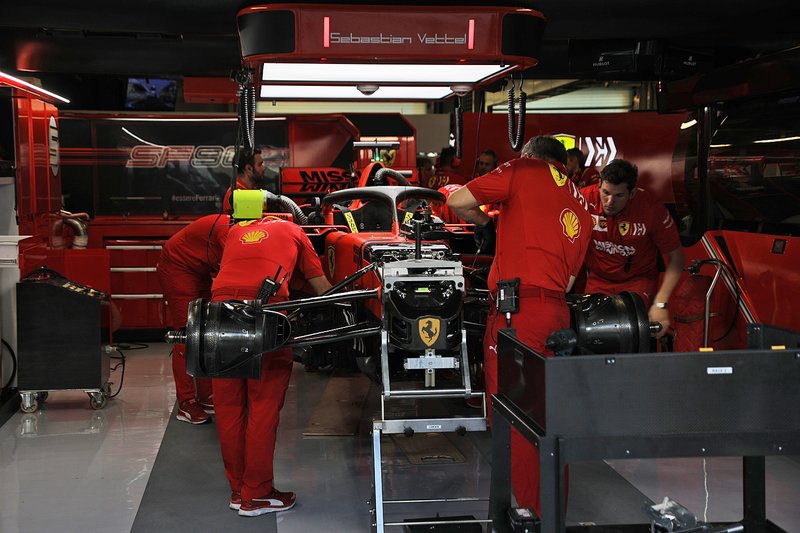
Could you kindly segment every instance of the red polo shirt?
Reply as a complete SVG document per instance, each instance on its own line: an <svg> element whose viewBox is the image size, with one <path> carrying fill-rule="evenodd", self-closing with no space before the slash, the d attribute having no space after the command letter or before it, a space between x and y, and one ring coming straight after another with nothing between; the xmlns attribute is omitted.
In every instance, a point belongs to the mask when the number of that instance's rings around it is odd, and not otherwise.
<svg viewBox="0 0 800 533"><path fill-rule="evenodd" d="M466 185L479 204L500 203L500 213L497 229L497 251L489 276L489 287L494 291L498 280L520 277L522 286L533 286L565 292L570 277L578 273L591 236L591 218L584 205L584 201L577 189L567 177L563 165L554 166L540 159L523 157L503 164L491 172L471 181Z"/></svg>
<svg viewBox="0 0 800 533"><path fill-rule="evenodd" d="M589 270L587 290L592 283L592 278L597 277L602 281L620 282L638 278L658 279L657 257L658 251L667 254L678 248L681 244L675 223L671 215L663 205L657 201L646 191L639 189L620 213L614 216L608 217L603 213L598 184L581 189L582 194L586 199L593 219L592 230L592 243L586 259Z"/></svg>
<svg viewBox="0 0 800 533"><path fill-rule="evenodd" d="M433 209L435 215L439 216L447 224L464 224L465 222L454 214L453 211L449 208L445 201L439 209ZM446 199L453 193L461 188L464 185L455 184L451 184L440 187L438 191L444 194Z"/></svg>
<svg viewBox="0 0 800 533"><path fill-rule="evenodd" d="M463 185L468 181L464 177L452 170L439 170L430 179L427 185L430 188L437 189L450 184Z"/></svg>
<svg viewBox="0 0 800 533"><path fill-rule="evenodd" d="M212 288L214 294L242 288L258 288L266 276L274 277L280 265L282 268L279 279L288 274L287 280L282 284L276 296L276 300L287 300L289 295L289 282L296 267L307 280L324 275L319 258L304 231L294 223L270 217L266 217L259 220L239 222L230 228L219 274L215 279Z"/></svg>
<svg viewBox="0 0 800 533"><path fill-rule="evenodd" d="M595 184L599 182L600 175L594 166L582 169L569 177L574 182L577 187L581 188Z"/></svg>
<svg viewBox="0 0 800 533"><path fill-rule="evenodd" d="M163 246L161 256L160 263L169 263L183 271L206 277L218 270L229 228L229 215L206 215L194 221L173 235Z"/></svg>

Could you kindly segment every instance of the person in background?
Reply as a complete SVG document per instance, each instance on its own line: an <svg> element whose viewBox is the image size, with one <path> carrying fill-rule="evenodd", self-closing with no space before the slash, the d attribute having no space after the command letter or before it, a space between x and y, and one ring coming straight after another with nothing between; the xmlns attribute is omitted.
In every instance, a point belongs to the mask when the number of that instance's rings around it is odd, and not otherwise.
<svg viewBox="0 0 800 533"><path fill-rule="evenodd" d="M572 148L566 151L568 157L566 166L569 178L578 188L580 188L597 183L599 179L599 174L595 167L585 167L585 156L579 148Z"/></svg>
<svg viewBox="0 0 800 533"><path fill-rule="evenodd" d="M238 163L236 182L236 188L253 190L262 188L264 184L264 176L265 168L260 150L250 151L245 148L239 150L237 157ZM223 212L228 213L232 212L232 190L228 187L223 202Z"/></svg>
<svg viewBox="0 0 800 533"><path fill-rule="evenodd" d="M434 167L432 162L429 158L420 156L416 158L416 165L418 173L418 178L420 186L427 187L430 180L434 174Z"/></svg>
<svg viewBox="0 0 800 533"><path fill-rule="evenodd" d="M566 175L566 150L558 140L549 136L538 136L529 140L523 148L521 157L502 164L487 174L473 180L449 196L448 204L458 217L480 226L491 225L491 218L478 207L483 204L500 204L495 255L488 278L491 300L497 301L499 281L519 279L519 312L512 315L510 327L516 328L518 339L547 357L554 354L544 345L553 331L569 327L570 316L565 297L580 270L591 236L591 219L582 196ZM511 438L512 485L519 506L534 508L539 514L539 459L537 450L514 429ZM491 310L484 340L484 371L487 399L498 391L497 372L497 335L500 328L507 326L505 317L498 315L496 303Z"/></svg>
<svg viewBox="0 0 800 533"><path fill-rule="evenodd" d="M210 299L211 294L212 276L218 271L229 226L229 215L208 215L189 224L168 239L163 246L156 270L163 293L170 325L174 329L184 328L187 324L189 303L198 298ZM202 424L209 421L209 415L214 413L211 383L210 379L193 378L186 373L186 344L175 344L172 353L172 368L178 406L177 419L192 424Z"/></svg>
<svg viewBox="0 0 800 533"><path fill-rule="evenodd" d="M297 502L294 492L283 492L276 489L273 480L273 464L278 423L293 365L292 349L284 348L263 355L260 379L212 378L215 402L216 423L226 475L232 490L229 507L248 517L290 509ZM268 216L261 219L236 223L229 231L219 273L212 284L212 301L255 299L265 278L279 271L304 277L316 295L322 294L331 286L324 274L319 258L302 228L291 222ZM285 281L269 302L274 303L289 300L289 281Z"/></svg>
<svg viewBox="0 0 800 533"><path fill-rule="evenodd" d="M453 184L464 185L467 180L455 170L460 164L460 160L457 156L455 148L450 147L443 148L437 161L435 174L428 182L427 187L434 189L438 189L443 186Z"/></svg>
<svg viewBox="0 0 800 533"><path fill-rule="evenodd" d="M493 149L486 149L481 152L478 157L475 164L475 171L473 175L473 179L486 174L497 167L497 156Z"/></svg>
<svg viewBox="0 0 800 533"><path fill-rule="evenodd" d="M454 212L449 207L446 202L433 209L433 213L438 216L447 224L465 224L465 221L456 216ZM437 190L445 195L445 201L451 194L460 189L464 185L454 184L447 185L444 185Z"/></svg>
<svg viewBox="0 0 800 533"><path fill-rule="evenodd" d="M617 294L626 290L639 294L647 307L649 320L661 324L662 328L657 337L663 336L670 325L668 301L681 276L685 260L676 224L667 209L647 192L636 187L638 170L636 166L621 158L610 162L601 172L599 183L582 189L581 193L587 201L593 219L592 244L586 259L588 269L586 293ZM667 255L667 261L663 279L659 285L660 271L658 265L659 252Z"/></svg>

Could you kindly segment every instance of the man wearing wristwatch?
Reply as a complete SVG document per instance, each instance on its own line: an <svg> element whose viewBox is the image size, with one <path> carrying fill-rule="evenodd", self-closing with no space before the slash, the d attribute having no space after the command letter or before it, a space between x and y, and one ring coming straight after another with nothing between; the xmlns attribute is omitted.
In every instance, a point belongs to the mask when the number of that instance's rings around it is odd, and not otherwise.
<svg viewBox="0 0 800 533"><path fill-rule="evenodd" d="M581 192L588 202L593 221L592 239L586 259L588 273L585 293L617 294L626 291L637 293L643 298L650 322L659 322L663 326L657 337L664 335L670 326L668 301L680 278L684 263L684 256L675 222L665 207L650 196L645 190L635 188L639 169L628 161L618 159L609 163L601 173L599 183L583 188ZM658 253L666 254L667 262L662 281L659 286Z"/></svg>

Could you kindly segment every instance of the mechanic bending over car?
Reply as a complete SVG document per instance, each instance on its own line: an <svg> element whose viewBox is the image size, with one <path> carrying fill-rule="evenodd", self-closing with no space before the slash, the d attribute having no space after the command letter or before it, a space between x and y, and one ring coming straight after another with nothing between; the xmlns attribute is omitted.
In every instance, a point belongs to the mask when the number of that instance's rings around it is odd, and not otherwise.
<svg viewBox="0 0 800 533"><path fill-rule="evenodd" d="M507 162L485 175L475 179L449 196L448 204L458 217L476 225L485 226L493 224L492 219L478 207L483 204L499 204L496 249L488 280L493 302L484 340L484 365L487 399L497 392L497 332L502 327L514 327L518 339L547 357L553 355L545 346L547 338L553 331L570 327L570 316L565 297L581 267L591 237L592 219L578 190L566 175L566 150L558 140L550 136L537 136L528 141L522 151L522 157ZM534 508L539 514L539 459L537 450L512 428L511 448L512 486L519 506ZM519 294L519 308L517 313L500 314L509 301L497 301L499 284Z"/></svg>
<svg viewBox="0 0 800 533"><path fill-rule="evenodd" d="M254 190L263 188L265 181L265 168L261 152L258 150L251 151L246 148L241 148L237 154L237 159L238 163L236 181L236 189L243 190ZM223 213L229 213L233 210L231 202L232 190L228 188L223 200Z"/></svg>
<svg viewBox="0 0 800 533"><path fill-rule="evenodd" d="M292 348L285 348L263 355L260 379L242 379L230 378L212 379L217 427L226 474L232 491L229 506L243 516L255 516L288 509L295 505L295 493L278 491L273 482L273 463L279 415L290 379L293 363ZM256 298L265 277L280 278L279 271L289 275L268 303L289 300L289 280L295 271L304 277L317 295L324 293L331 286L324 274L318 257L303 229L294 223L268 216L258 220L245 221L234 224L229 231L219 273L212 286L212 302L231 299L252 300Z"/></svg>
<svg viewBox="0 0 800 533"><path fill-rule="evenodd" d="M618 159L612 161L601 171L599 183L580 189L586 199L593 219L592 240L586 259L588 270L585 293L618 294L626 290L641 295L648 312L649 322L661 322L662 328L656 336L660 337L667 333L670 323L667 303L680 278L684 264L684 255L675 222L667 209L644 190L636 188L638 168L626 160ZM659 251L664 252L668 259L662 282L658 283L660 275L658 264Z"/></svg>
<svg viewBox="0 0 800 533"><path fill-rule="evenodd" d="M184 328L187 324L189 303L198 298L208 299L211 295L212 275L218 271L229 226L229 217L225 215L207 215L187 225L167 240L163 246L157 266L157 273L162 290L171 327L175 329ZM214 410L212 397L211 380L206 378L193 378L186 373L186 344L175 344L172 353L172 368L178 406L177 419L195 425L206 423Z"/></svg>

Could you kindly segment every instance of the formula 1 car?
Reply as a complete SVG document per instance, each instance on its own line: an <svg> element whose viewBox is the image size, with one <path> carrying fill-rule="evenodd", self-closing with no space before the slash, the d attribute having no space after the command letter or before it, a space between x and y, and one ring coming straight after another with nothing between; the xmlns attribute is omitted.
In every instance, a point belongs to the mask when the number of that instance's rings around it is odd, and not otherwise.
<svg viewBox="0 0 800 533"><path fill-rule="evenodd" d="M337 191L326 195L318 211L309 218L321 217L325 224L321 226L307 226L310 238L321 253L326 274L335 285L329 295L272 305L267 302L193 302L186 332L187 350L187 368L192 375L214 377L250 375L257 367L243 361L284 345L306 347L302 356L304 362L322 365L349 359L374 378L387 383L390 369L402 365L404 370L426 370L428 384L435 384L435 370L465 368L469 366L464 308L468 288L461 257L452 250L451 241L471 239L471 234L460 228L445 228L441 220L432 215L432 209L442 208L445 198L437 191L418 187L385 185ZM462 388L468 396L471 389L468 373L464 373ZM243 335L241 325L247 321L247 333ZM352 286L351 292L339 293L346 286ZM285 316L278 311L292 311Z"/></svg>
<svg viewBox="0 0 800 533"><path fill-rule="evenodd" d="M326 295L274 304L265 301L243 302L193 302L186 333L174 333L168 338L187 341L187 371L198 377L239 377L257 375L261 354L286 346L296 347L297 358L308 365L356 366L387 389L392 377L424 369L426 387L435 387L437 369L461 375L459 391L468 397L482 361L481 342L489 307L484 265L492 257L477 255L472 232L464 225L446 225L432 213L441 212L446 198L439 191L406 185L403 176L390 169L379 168L365 178L378 185L340 190L327 194L316 211L303 218L323 224L306 226L307 232L323 260L323 266L334 287ZM625 294L614 297L586 296L571 298L574 334L563 332L552 339L557 353L611 353L615 351L648 351L650 330L644 308L635 295ZM391 179L404 185L384 185Z"/></svg>

